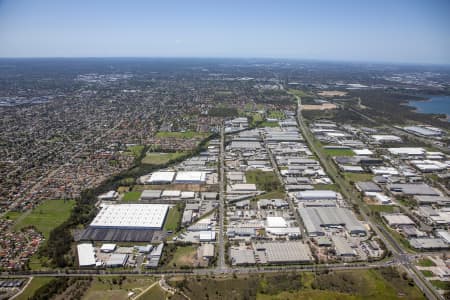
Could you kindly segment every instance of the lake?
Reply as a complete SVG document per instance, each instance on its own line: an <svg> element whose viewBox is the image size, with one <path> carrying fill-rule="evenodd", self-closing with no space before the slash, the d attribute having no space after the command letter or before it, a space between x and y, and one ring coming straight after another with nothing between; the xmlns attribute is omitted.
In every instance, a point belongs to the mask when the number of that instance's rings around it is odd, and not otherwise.
<svg viewBox="0 0 450 300"><path fill-rule="evenodd" d="M430 100L422 101L408 101L408 105L416 108L416 111L420 113L441 113L439 114L445 113L447 116L447 121L450 121L450 96L426 96Z"/></svg>

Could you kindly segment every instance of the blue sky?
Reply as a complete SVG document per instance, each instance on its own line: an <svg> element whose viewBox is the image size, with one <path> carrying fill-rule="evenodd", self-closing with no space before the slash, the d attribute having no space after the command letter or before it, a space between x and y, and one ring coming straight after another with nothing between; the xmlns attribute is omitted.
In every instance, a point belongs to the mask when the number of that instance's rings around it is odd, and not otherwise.
<svg viewBox="0 0 450 300"><path fill-rule="evenodd" d="M104 0L0 0L0 57L224 57L262 57L385 62L438 63L450 64L450 0L321 0L301 1L229 0L217 1L173 0L147 1L131 0L126 1Z"/></svg>

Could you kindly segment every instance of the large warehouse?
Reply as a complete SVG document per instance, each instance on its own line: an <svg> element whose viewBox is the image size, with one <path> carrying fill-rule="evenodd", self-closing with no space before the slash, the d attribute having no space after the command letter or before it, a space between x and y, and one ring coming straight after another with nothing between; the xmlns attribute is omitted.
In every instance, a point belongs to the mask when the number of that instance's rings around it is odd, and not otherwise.
<svg viewBox="0 0 450 300"><path fill-rule="evenodd" d="M171 171L160 171L152 173L150 177L145 183L150 184L170 184L173 180L175 176L175 172Z"/></svg>
<svg viewBox="0 0 450 300"><path fill-rule="evenodd" d="M181 171L179 172L178 172L175 178L175 183L194 184L204 184L206 181L206 172L196 171Z"/></svg>
<svg viewBox="0 0 450 300"><path fill-rule="evenodd" d="M158 230L162 228L170 205L160 204L118 204L116 205L105 205L100 211L91 223L89 227L96 228L106 228L129 229L151 229Z"/></svg>
<svg viewBox="0 0 450 300"><path fill-rule="evenodd" d="M324 227L337 227L344 226L350 234L367 234L366 230L362 223L358 220L356 218L352 211L344 208L326 207L310 207L306 208L299 208L298 211L303 221L309 236L313 236L324 235Z"/></svg>

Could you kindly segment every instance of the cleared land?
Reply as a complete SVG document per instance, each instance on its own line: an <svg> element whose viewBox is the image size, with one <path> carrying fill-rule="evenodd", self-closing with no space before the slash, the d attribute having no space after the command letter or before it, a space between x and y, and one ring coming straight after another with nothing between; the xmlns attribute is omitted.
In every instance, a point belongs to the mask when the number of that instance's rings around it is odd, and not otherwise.
<svg viewBox="0 0 450 300"><path fill-rule="evenodd" d="M347 172L343 173L345 178L349 181L357 182L360 181L371 181L374 175L370 173L354 173Z"/></svg>
<svg viewBox="0 0 450 300"><path fill-rule="evenodd" d="M185 152L164 153L156 152L150 152L146 154L142 161L143 164L157 165L164 164L181 157L187 153Z"/></svg>
<svg viewBox="0 0 450 300"><path fill-rule="evenodd" d="M273 172L266 172L259 170L250 170L252 171L247 171L245 174L247 182L247 183L251 183L256 184L257 188L268 192L279 190L281 189L281 185L275 173Z"/></svg>
<svg viewBox="0 0 450 300"><path fill-rule="evenodd" d="M433 260L427 258L423 258L418 261L417 265L423 267L432 267L437 265L432 261Z"/></svg>
<svg viewBox="0 0 450 300"><path fill-rule="evenodd" d="M40 204L35 208L28 214L23 217L18 217L15 225L14 226L14 230L19 230L26 227L30 226L34 226L37 230L43 234L47 240L51 231L69 218L71 213L72 208L76 205L74 200L46 200Z"/></svg>
<svg viewBox="0 0 450 300"><path fill-rule="evenodd" d="M123 202L132 202L139 201L141 194L141 192L139 191L131 191L126 193L125 193L122 199Z"/></svg>
<svg viewBox="0 0 450 300"><path fill-rule="evenodd" d="M19 295L16 299L17 300L26 300L30 299L39 288L45 285L55 278L52 277L34 277L31 282L23 292L23 293Z"/></svg>
<svg viewBox="0 0 450 300"><path fill-rule="evenodd" d="M136 295L140 293L153 283L154 283L154 279L150 277L122 277L124 278L119 277L100 277L94 278L89 288L84 295L83 299L88 300L110 300L108 299L123 300L130 299L128 296L128 292L132 292ZM138 299L147 299L144 297ZM154 298L154 299L161 299L159 298ZM148 298L149 299L153 299L153 298Z"/></svg>
<svg viewBox="0 0 450 300"><path fill-rule="evenodd" d="M197 266L197 247L195 246L178 246L172 258L168 264L167 263L167 267L172 268L172 267L176 268L185 267L192 267Z"/></svg>
<svg viewBox="0 0 450 300"><path fill-rule="evenodd" d="M181 207L177 205L170 208L168 213L166 219L164 226L164 230L169 231L173 231L173 232L177 231L180 225L181 218L182 214Z"/></svg>
<svg viewBox="0 0 450 300"><path fill-rule="evenodd" d="M153 287L148 291L137 299L141 300L166 300L168 295L166 292L161 289L159 285L156 285Z"/></svg>
<svg viewBox="0 0 450 300"><path fill-rule="evenodd" d="M333 157L336 156L354 156L354 152L352 150L348 149L324 149L324 152L328 155Z"/></svg>
<svg viewBox="0 0 450 300"><path fill-rule="evenodd" d="M134 145L136 146L132 146L128 147L128 153L134 156L135 157L139 157L141 154L144 148L144 146L142 145Z"/></svg>
<svg viewBox="0 0 450 300"><path fill-rule="evenodd" d="M393 267L376 270L359 270L293 274L277 274L255 275L213 280L208 278L194 279L172 279L170 283L184 292L192 299L258 299L262 300L277 299L362 299L412 299L425 299L421 292L414 285L410 278L404 279ZM180 295L175 295L174 300L182 299Z"/></svg>

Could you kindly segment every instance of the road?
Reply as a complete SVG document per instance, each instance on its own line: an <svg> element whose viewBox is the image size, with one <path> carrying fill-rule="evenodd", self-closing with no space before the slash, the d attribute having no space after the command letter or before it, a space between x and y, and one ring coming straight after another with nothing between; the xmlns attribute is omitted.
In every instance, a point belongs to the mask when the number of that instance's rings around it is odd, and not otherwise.
<svg viewBox="0 0 450 300"><path fill-rule="evenodd" d="M288 196L286 198L289 204L290 209L294 215L297 223L300 229L303 241L306 241L307 237L306 236L306 231L304 227L303 223L293 202L292 199ZM273 169L278 178L278 179L283 186L284 186L284 182L279 170L278 166L273 155L268 146L267 143L264 143L266 151L267 151Z"/></svg>
<svg viewBox="0 0 450 300"><path fill-rule="evenodd" d="M220 271L226 271L227 267L225 259L225 242L224 235L225 227L224 229L225 207L225 178L224 165L225 151L224 147L225 141L224 127L222 124L220 131L220 141L219 164L219 226L218 243L219 249L217 269Z"/></svg>
<svg viewBox="0 0 450 300"><path fill-rule="evenodd" d="M442 297L431 284L428 280L425 279L421 273L417 271L408 254L403 248L390 234L384 227L377 224L369 217L364 209L364 204L357 200L358 198L355 196L353 188L340 176L338 176L338 172L335 166L327 160L322 151L318 149L309 130L305 124L301 112L301 97L295 96L297 100L297 121L301 131L310 148L317 156L320 162L327 173L339 188L344 197L353 204L360 208L360 213L366 223L368 223L374 231L382 240L386 246L392 253L395 259L407 272L428 299L442 299Z"/></svg>

